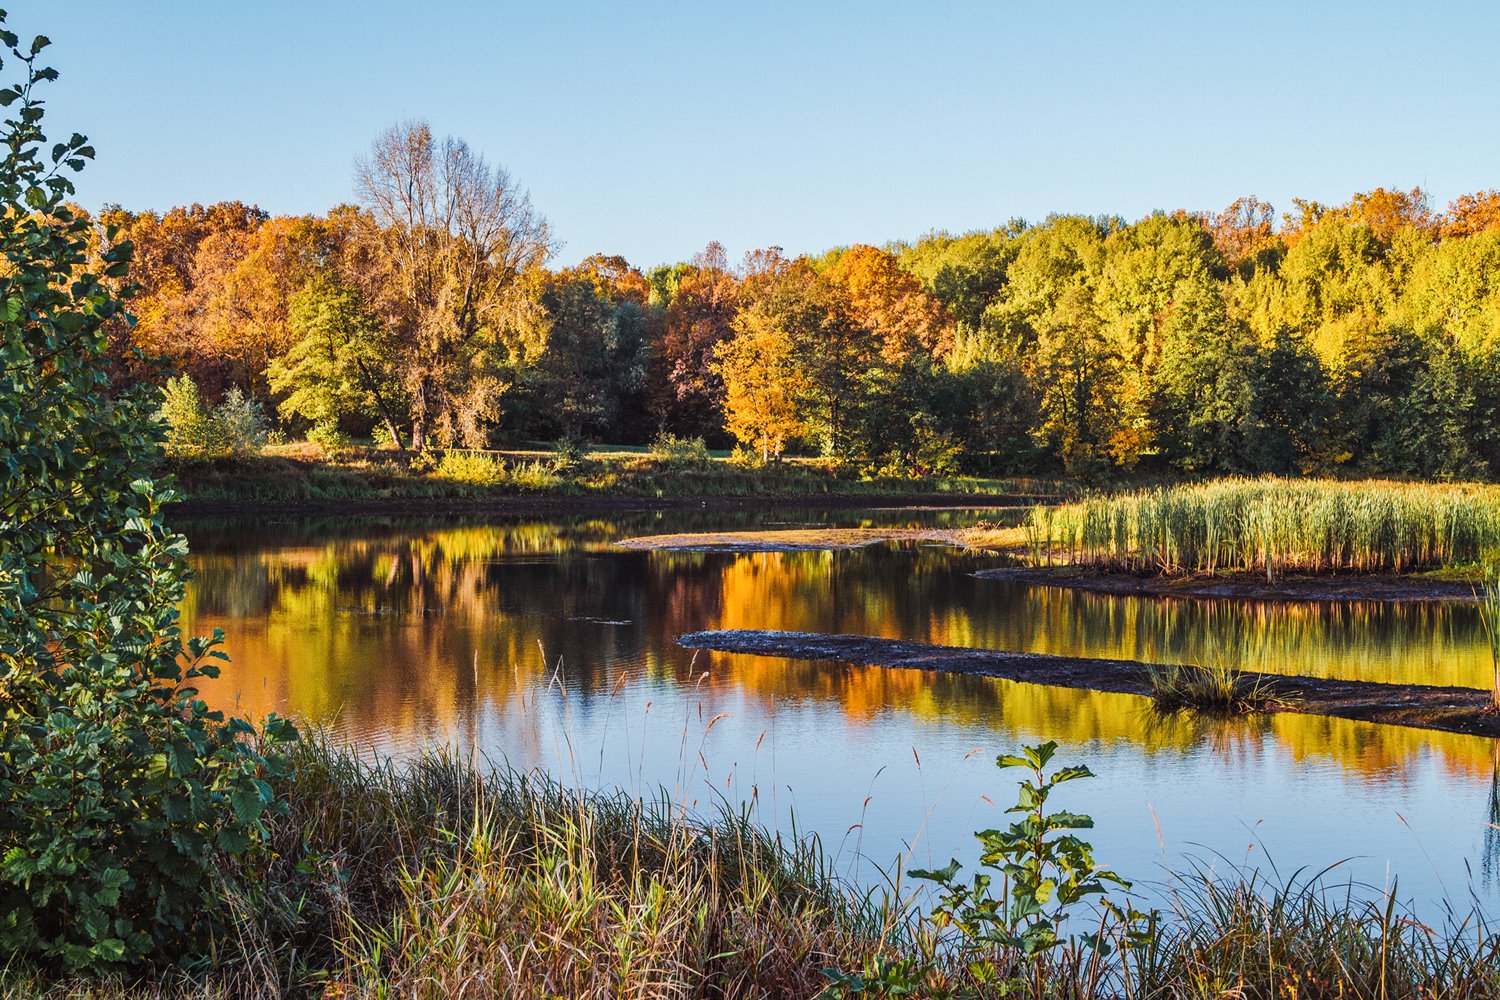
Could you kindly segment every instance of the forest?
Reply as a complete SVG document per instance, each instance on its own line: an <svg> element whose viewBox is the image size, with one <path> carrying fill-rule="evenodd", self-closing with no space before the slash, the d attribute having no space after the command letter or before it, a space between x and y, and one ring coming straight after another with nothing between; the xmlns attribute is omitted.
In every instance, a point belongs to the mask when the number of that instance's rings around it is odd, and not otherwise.
<svg viewBox="0 0 1500 1000"><path fill-rule="evenodd" d="M238 201L138 212L111 205L95 215L98 249L133 243L134 324L113 323L114 356L129 370L135 351L169 360L168 404L222 406L281 437L333 444L360 439L408 450L508 447L522 442L643 443L665 433L738 449L751 465L795 455L822 455L857 473L891 475L1061 473L1087 479L1133 474L1259 473L1494 478L1500 469L1500 191L1475 192L1436 210L1425 191L1374 189L1337 206L1296 199L1288 213L1248 196L1219 212L1159 211L1139 220L1061 215L958 235L935 233L883 246L854 245L790 259L776 246L733 260L714 242L687 261L644 267L604 253L553 269L558 242L521 184L459 140L435 138L423 122L405 122L382 134L359 164L354 202L312 216L274 216Z"/></svg>

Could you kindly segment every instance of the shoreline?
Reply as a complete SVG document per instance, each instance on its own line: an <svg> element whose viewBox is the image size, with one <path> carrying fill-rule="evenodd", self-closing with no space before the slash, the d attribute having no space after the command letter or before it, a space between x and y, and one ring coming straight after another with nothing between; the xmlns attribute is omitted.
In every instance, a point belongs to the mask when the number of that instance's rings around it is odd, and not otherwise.
<svg viewBox="0 0 1500 1000"><path fill-rule="evenodd" d="M836 492L773 494L742 496L706 494L656 497L621 494L504 494L485 496L466 496L335 498L181 500L167 506L168 515L195 517L236 514L346 514L352 516L419 514L506 514L510 515L701 509L746 510L809 507L837 509L923 510L991 510L1024 506L1029 498L1018 494L939 492L891 493Z"/></svg>
<svg viewBox="0 0 1500 1000"><path fill-rule="evenodd" d="M759 630L723 630L684 634L676 640L683 648L826 662L984 676L1030 684L1151 697L1147 674L1154 665L1138 661L1102 659L936 645L868 636ZM1487 714L1490 692L1479 689L1342 680L1247 671L1242 675L1250 684L1262 684L1280 702L1246 715L1302 714L1486 737L1500 737L1500 714Z"/></svg>

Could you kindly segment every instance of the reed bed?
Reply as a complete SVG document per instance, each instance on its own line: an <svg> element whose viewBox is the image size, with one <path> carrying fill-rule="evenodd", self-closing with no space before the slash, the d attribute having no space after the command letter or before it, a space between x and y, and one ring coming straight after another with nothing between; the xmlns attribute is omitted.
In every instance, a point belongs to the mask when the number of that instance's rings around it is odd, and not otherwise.
<svg viewBox="0 0 1500 1000"><path fill-rule="evenodd" d="M1265 575L1400 572L1478 564L1500 553L1500 487L1472 484L1412 484L1381 481L1347 482L1264 478L1224 480L1091 498L1064 506L1034 508L1024 528L1027 545L1040 563L1061 562L1129 573L1170 575L1239 572Z"/></svg>

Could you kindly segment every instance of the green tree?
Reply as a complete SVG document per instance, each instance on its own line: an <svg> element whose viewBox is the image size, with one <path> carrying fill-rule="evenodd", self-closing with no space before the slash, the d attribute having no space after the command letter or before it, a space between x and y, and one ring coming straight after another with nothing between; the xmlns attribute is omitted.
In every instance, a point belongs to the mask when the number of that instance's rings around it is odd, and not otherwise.
<svg viewBox="0 0 1500 1000"><path fill-rule="evenodd" d="M397 351L387 329L365 305L360 292L324 276L309 281L289 303L289 326L296 340L286 353L269 364L268 375L272 390L286 395L278 406L283 417L300 417L321 428L335 429L345 417L380 421L399 448L403 441L398 414L403 403L400 381L392 363Z"/></svg>
<svg viewBox="0 0 1500 1000"><path fill-rule="evenodd" d="M8 265L0 276L0 454L7 469L0 492L0 954L57 970L97 972L168 959L203 944L216 916L205 897L217 864L253 849L276 802L267 780L284 763L244 742L253 727L210 711L193 690L196 678L214 675L215 640L182 639L175 608L183 593L185 542L163 526L160 493L150 478L165 430L155 418L156 393L113 385L102 360L109 341L104 327L123 313L111 283L126 280L132 248L112 234L97 271L88 268L91 222L66 204L74 188L63 172L80 170L94 152L81 135L48 147L40 126L44 111L34 88L58 76L35 62L48 40L40 36L24 50L0 13L0 39L24 70L23 82L0 90L0 105L8 107L0 169L0 248ZM292 735L290 727L272 719L261 735L272 744Z"/></svg>

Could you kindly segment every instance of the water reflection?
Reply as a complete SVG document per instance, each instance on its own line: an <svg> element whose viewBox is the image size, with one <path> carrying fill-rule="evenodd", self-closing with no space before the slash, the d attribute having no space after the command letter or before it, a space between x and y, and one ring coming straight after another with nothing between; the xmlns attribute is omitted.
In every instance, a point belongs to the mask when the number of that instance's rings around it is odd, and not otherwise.
<svg viewBox="0 0 1500 1000"><path fill-rule="evenodd" d="M1489 652L1476 611L1466 606L1248 603L1093 595L973 578L995 559L924 543L835 552L730 554L622 551L611 542L632 533L754 526L766 515L691 512L490 524L370 519L275 523L188 523L197 577L183 610L190 628L225 627L234 664L208 697L250 713L291 712L400 752L428 740L456 740L585 780L751 802L779 823L795 801L800 826L883 862L899 850L930 851L939 863L966 846L966 833L998 810L992 752L1025 741L1057 738L1107 778L1082 804L1100 816L1101 841L1140 869L1195 841L1220 851L1271 828L1283 850L1317 864L1351 853L1368 855L1375 882L1385 863L1419 859L1416 888L1462 894L1465 858L1481 862L1488 883L1496 842L1497 762L1491 741L1299 716L1214 725L1151 716L1142 699L954 676L687 652L674 645L683 632L714 628L765 628L862 633L956 645L1168 661L1228 658L1259 669L1370 679L1484 686ZM949 512L782 512L774 520L955 525L975 515Z"/></svg>

